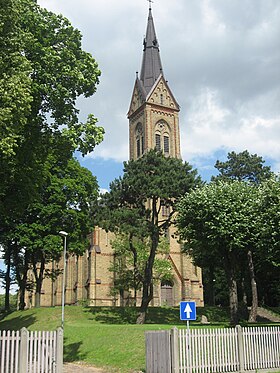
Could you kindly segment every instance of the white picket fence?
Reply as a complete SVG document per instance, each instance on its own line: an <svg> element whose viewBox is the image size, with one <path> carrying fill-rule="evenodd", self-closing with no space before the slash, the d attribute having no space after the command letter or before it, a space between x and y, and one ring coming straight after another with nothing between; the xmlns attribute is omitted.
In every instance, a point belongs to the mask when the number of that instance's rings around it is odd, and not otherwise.
<svg viewBox="0 0 280 373"><path fill-rule="evenodd" d="M179 369L180 373L197 372L224 372L247 371L261 369L275 368L280 367L280 327L257 327L243 328L239 327L228 329L196 329L190 330L189 335L186 329L179 330Z"/></svg>
<svg viewBox="0 0 280 373"><path fill-rule="evenodd" d="M242 328L238 325L236 328L224 329L190 329L192 330L174 328L171 330L150 332L146 332L146 373L191 373L238 372L245 372L261 370L270 371L280 371L280 327L254 327Z"/></svg>
<svg viewBox="0 0 280 373"><path fill-rule="evenodd" d="M63 330L60 328L55 331L29 331L25 328L23 328L19 331L0 331L0 373L61 373L63 365Z"/></svg>

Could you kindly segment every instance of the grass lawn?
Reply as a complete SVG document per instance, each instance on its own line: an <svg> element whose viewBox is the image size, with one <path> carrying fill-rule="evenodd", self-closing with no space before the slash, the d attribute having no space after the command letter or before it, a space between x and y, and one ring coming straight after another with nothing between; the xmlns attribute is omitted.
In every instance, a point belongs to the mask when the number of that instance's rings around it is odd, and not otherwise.
<svg viewBox="0 0 280 373"><path fill-rule="evenodd" d="M168 329L174 326L185 327L184 323L179 320L179 308L150 308L147 323L143 325L134 325L138 309L132 308L91 307L73 306L65 306L64 361L69 362L80 361L100 367L105 367L107 371L125 373L144 370L145 366L145 331L150 330ZM1 319L0 324L0 330L17 330L23 327L33 330L53 330L60 326L61 320L61 307L41 308L14 312ZM215 320L208 327L225 327L229 325L227 312L223 309L211 308L198 309L198 319L202 313L206 315L210 321ZM198 322L191 322L192 327L202 327Z"/></svg>

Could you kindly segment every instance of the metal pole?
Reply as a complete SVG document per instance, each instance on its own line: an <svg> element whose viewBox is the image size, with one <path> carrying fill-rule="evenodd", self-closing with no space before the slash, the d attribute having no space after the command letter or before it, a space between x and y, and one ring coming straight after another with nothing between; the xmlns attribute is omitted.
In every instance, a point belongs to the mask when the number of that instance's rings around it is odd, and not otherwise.
<svg viewBox="0 0 280 373"><path fill-rule="evenodd" d="M187 320L187 351L188 361L188 365L187 372L190 373L191 371L191 360L190 343L190 329L189 320Z"/></svg>
<svg viewBox="0 0 280 373"><path fill-rule="evenodd" d="M64 243L63 260L63 273L62 290L62 308L61 325L62 329L64 329L64 315L65 297L65 285L66 267L66 236L64 236Z"/></svg>
<svg viewBox="0 0 280 373"><path fill-rule="evenodd" d="M65 286L66 268L66 253L67 241L67 237L68 233L64 231L60 231L59 234L63 237L64 241L63 260L63 269L62 288L62 308L61 325L62 330L64 327L64 315L65 297Z"/></svg>

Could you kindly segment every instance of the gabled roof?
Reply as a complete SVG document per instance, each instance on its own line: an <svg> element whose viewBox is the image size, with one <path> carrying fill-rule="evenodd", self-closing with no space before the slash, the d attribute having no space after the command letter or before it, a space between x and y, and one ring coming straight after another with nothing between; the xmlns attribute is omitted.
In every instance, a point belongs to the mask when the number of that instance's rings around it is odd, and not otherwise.
<svg viewBox="0 0 280 373"><path fill-rule="evenodd" d="M144 103L146 98L146 93L142 83L138 77L138 73L137 75L133 90L133 92L129 108L128 113L128 117ZM138 104L135 103L135 97L138 97Z"/></svg>
<svg viewBox="0 0 280 373"><path fill-rule="evenodd" d="M162 66L159 51L159 46L155 31L151 8L150 6L149 12L147 28L146 33L143 44L144 46L142 64L140 76L140 80L146 93L146 97L148 95L155 82L158 78L160 74L163 74Z"/></svg>
<svg viewBox="0 0 280 373"><path fill-rule="evenodd" d="M150 91L146 97L146 102L148 102L153 93L155 89L158 85L161 80L162 79L165 86L168 91L169 95L170 95L175 106L175 109L180 110L180 106L173 95L171 90L168 85L168 84L163 75L164 74L160 74L156 81L155 82L153 86L152 86Z"/></svg>

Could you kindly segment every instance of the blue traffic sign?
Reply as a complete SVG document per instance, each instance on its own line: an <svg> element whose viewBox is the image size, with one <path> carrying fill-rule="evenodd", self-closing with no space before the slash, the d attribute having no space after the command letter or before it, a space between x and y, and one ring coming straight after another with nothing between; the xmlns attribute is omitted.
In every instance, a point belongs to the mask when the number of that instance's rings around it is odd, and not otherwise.
<svg viewBox="0 0 280 373"><path fill-rule="evenodd" d="M182 301L184 302L180 302L180 320L188 320L192 321L196 320L196 303L191 301Z"/></svg>

